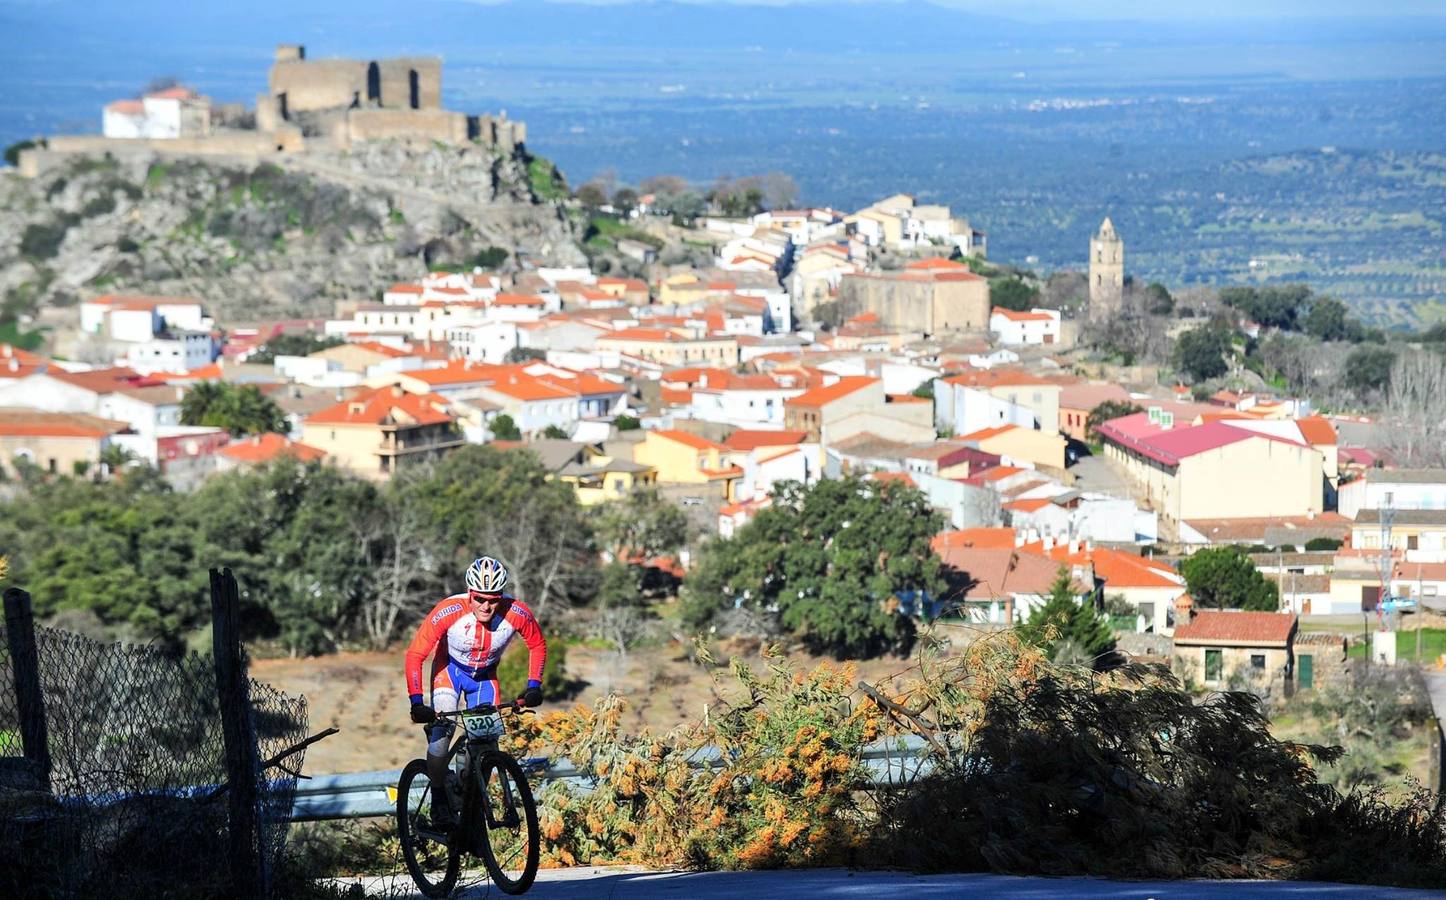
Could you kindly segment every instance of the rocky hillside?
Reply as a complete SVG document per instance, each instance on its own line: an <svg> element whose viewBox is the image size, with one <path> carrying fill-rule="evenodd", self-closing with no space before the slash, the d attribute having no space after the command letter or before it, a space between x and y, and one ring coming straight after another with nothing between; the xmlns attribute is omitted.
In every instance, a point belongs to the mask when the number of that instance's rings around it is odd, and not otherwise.
<svg viewBox="0 0 1446 900"><path fill-rule="evenodd" d="M383 141L351 152L313 153L249 167L200 159L159 161L81 158L32 181L7 170L0 180L0 324L26 314L62 330L74 320L73 306L84 297L108 291L201 296L222 324L269 317L329 315L338 300L375 300L391 281L419 278L430 266L495 260L518 253L562 265L584 260L564 210L534 196L524 155L504 156L481 148L417 147Z"/></svg>

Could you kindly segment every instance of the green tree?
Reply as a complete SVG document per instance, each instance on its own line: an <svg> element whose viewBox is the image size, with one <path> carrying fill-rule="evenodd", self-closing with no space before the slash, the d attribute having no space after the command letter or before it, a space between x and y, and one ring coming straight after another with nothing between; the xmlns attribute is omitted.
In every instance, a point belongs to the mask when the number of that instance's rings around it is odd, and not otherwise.
<svg viewBox="0 0 1446 900"><path fill-rule="evenodd" d="M549 424L541 433L541 438L550 439L567 440L571 436L563 429L555 424Z"/></svg>
<svg viewBox="0 0 1446 900"><path fill-rule="evenodd" d="M912 396L933 400L934 396L934 381L936 380L931 378L918 385L912 392Z"/></svg>
<svg viewBox="0 0 1446 900"><path fill-rule="evenodd" d="M1097 442L1101 439L1097 430L1101 424L1110 420L1137 413L1142 411L1141 407L1131 402L1110 400L1102 402L1092 409L1088 415L1086 423L1086 433L1090 440Z"/></svg>
<svg viewBox="0 0 1446 900"><path fill-rule="evenodd" d="M1177 340L1173 354L1173 359L1175 366L1198 382L1224 375L1229 369L1225 357L1230 350L1229 336L1225 329L1214 323L1185 331Z"/></svg>
<svg viewBox="0 0 1446 900"><path fill-rule="evenodd" d="M1362 345L1356 347L1346 358L1342 378L1346 387L1363 398L1379 391L1383 391L1390 385L1392 369L1397 359L1396 351L1388 347L1373 345Z"/></svg>
<svg viewBox="0 0 1446 900"><path fill-rule="evenodd" d="M248 471L240 470L212 478L192 497L200 519L201 555L213 565L230 565L241 584L245 624L254 636L278 640L287 651L301 655L326 652L362 636L361 609L374 591L379 547L371 531L383 508L378 488L333 466L300 463L286 457L272 465Z"/></svg>
<svg viewBox="0 0 1446 900"><path fill-rule="evenodd" d="M639 430L642 424L638 418L630 415L620 414L614 418L613 423L619 432L626 431Z"/></svg>
<svg viewBox="0 0 1446 900"><path fill-rule="evenodd" d="M552 478L537 456L526 448L504 451L491 446L468 445L447 456L412 486L411 497L436 537L443 570L461 572L469 561L485 553L505 563L512 577L508 588L542 617L550 605L582 603L592 598L599 576L593 527L570 486Z"/></svg>
<svg viewBox="0 0 1446 900"><path fill-rule="evenodd" d="M639 197L637 191L629 187L622 187L613 194L612 205L622 217L628 217L633 210L637 208Z"/></svg>
<svg viewBox="0 0 1446 900"><path fill-rule="evenodd" d="M1175 301L1169 290L1161 282L1152 282L1146 287L1145 291L1147 306L1147 310L1151 315L1168 316L1174 311Z"/></svg>
<svg viewBox="0 0 1446 900"><path fill-rule="evenodd" d="M265 364L274 363L276 356L307 356L312 353L342 344L344 340L337 336L320 337L312 333L284 333L271 339L256 353L251 356L248 361Z"/></svg>
<svg viewBox="0 0 1446 900"><path fill-rule="evenodd" d="M522 436L520 431L511 416L505 413L501 413L494 418L490 424L490 430L495 440L516 441L521 440Z"/></svg>
<svg viewBox="0 0 1446 900"><path fill-rule="evenodd" d="M1349 319L1347 307L1341 301L1328 297L1319 297L1314 300L1302 322L1302 328L1309 335L1323 341L1340 341L1349 339L1353 332L1352 325L1356 325L1354 331L1359 333L1359 326Z"/></svg>
<svg viewBox="0 0 1446 900"><path fill-rule="evenodd" d="M612 501L595 508L595 519L599 539L615 560L625 561L639 557L646 559L674 553L688 542L690 529L686 514L676 505L666 500L654 489L639 489L622 499Z"/></svg>
<svg viewBox="0 0 1446 900"><path fill-rule="evenodd" d="M608 200L607 194L600 184L590 181L579 187L575 195L578 202L590 213L596 212L599 208L607 204Z"/></svg>
<svg viewBox="0 0 1446 900"><path fill-rule="evenodd" d="M272 432L286 433L289 427L285 413L274 401L262 394L256 385L235 385L223 382L202 381L194 385L185 392L181 404L181 422L186 425L224 428L234 436Z"/></svg>
<svg viewBox="0 0 1446 900"><path fill-rule="evenodd" d="M1077 593L1067 568L1061 567L1051 587L1049 600L1033 611L1026 622L1016 627L1016 631L1021 640L1039 647L1052 658L1065 649L1076 650L1096 666L1115 646L1114 636L1105 618L1099 615L1087 597L1082 603L1076 600Z"/></svg>
<svg viewBox="0 0 1446 900"><path fill-rule="evenodd" d="M1343 540L1327 537L1318 537L1310 539L1303 548L1308 552L1327 551L1333 551L1339 549L1343 544Z"/></svg>
<svg viewBox="0 0 1446 900"><path fill-rule="evenodd" d="M18 166L19 156L22 151L36 147L38 142L29 139L16 142L6 147L3 154L3 157L6 164L12 167Z"/></svg>
<svg viewBox="0 0 1446 900"><path fill-rule="evenodd" d="M1198 551L1181 563L1181 572L1185 579L1190 594L1199 608L1225 608L1275 612L1279 607L1279 593L1276 585L1264 578L1249 558L1236 547L1215 547Z"/></svg>
<svg viewBox="0 0 1446 900"><path fill-rule="evenodd" d="M1220 300L1227 305L1239 309L1259 325L1286 330L1298 330L1298 321L1301 309L1310 301L1311 290L1303 285L1285 285L1260 288L1252 287L1232 287L1222 289L1219 293Z"/></svg>
<svg viewBox="0 0 1446 900"><path fill-rule="evenodd" d="M894 481L878 482L853 476L821 481L809 488L791 481L777 486L773 505L763 510L731 539L709 542L685 585L685 622L699 628L721 609L743 604L765 615L775 615L782 626L798 634L809 647L844 657L870 656L910 646L914 634L911 620L893 611L897 594L925 590L937 596L944 586L940 561L929 545L943 521L920 491Z"/></svg>
<svg viewBox="0 0 1446 900"><path fill-rule="evenodd" d="M1039 290L1017 276L990 280L990 305L1016 311L1028 311L1039 303Z"/></svg>

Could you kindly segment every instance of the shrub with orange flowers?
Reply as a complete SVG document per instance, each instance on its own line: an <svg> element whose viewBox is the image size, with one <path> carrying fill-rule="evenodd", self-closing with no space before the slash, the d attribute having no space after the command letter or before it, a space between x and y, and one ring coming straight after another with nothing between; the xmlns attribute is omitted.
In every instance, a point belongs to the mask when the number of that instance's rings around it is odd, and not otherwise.
<svg viewBox="0 0 1446 900"><path fill-rule="evenodd" d="M614 697L518 726L508 737L513 751L566 757L593 780L587 790L552 782L543 793L542 831L547 864L630 863L664 866L750 868L853 864L858 860L916 870L965 870L1142 877L1323 877L1438 886L1446 881L1446 806L1425 792L1400 804L1368 792L1343 796L1319 780L1312 765L1339 757L1340 749L1279 741L1253 695L1221 692L1198 703L1165 667L1129 664L1108 672L1055 664L1008 633L978 640L952 656L927 642L907 689L893 694L856 682L853 667L827 665L802 673L774 660L761 673L735 661L736 701L707 710L703 720L662 735L620 733L623 702ZM924 738L930 770L893 790L872 790L865 749L907 733Z"/></svg>

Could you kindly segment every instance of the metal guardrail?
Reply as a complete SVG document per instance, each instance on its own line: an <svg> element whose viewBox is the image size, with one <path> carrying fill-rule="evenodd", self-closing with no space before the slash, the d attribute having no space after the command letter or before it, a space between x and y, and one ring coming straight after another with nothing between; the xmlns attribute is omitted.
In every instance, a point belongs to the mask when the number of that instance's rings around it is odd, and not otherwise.
<svg viewBox="0 0 1446 900"><path fill-rule="evenodd" d="M391 816L395 811L395 788L400 774L399 770L376 771L316 776L296 783L292 813L293 821L314 821ZM896 740L872 745L861 756L871 773L873 786L885 786L905 782L930 770L931 762L925 758L928 744L921 738L910 736ZM582 771L568 760L535 757L520 760L534 786L561 781L574 790L589 791L596 786L598 779ZM696 755L691 763L698 768L722 767L724 756L717 748L707 748Z"/></svg>

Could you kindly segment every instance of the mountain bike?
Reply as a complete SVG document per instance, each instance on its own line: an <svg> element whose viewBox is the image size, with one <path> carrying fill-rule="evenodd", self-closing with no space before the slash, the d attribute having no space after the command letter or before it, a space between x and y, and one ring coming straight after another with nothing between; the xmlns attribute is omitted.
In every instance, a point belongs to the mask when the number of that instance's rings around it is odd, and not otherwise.
<svg viewBox="0 0 1446 900"><path fill-rule="evenodd" d="M449 807L458 814L455 826L438 828L431 819L431 799L437 786L430 784L425 759L414 759L403 769L397 791L397 817L400 842L408 872L426 897L446 897L457 884L463 851L480 857L494 884L506 894L523 894L533 883L539 864L540 834L536 804L523 768L514 757L498 748L498 739L505 733L503 713L529 712L523 708L482 705L463 710L437 713L437 719L460 719L464 727L449 751Z"/></svg>

